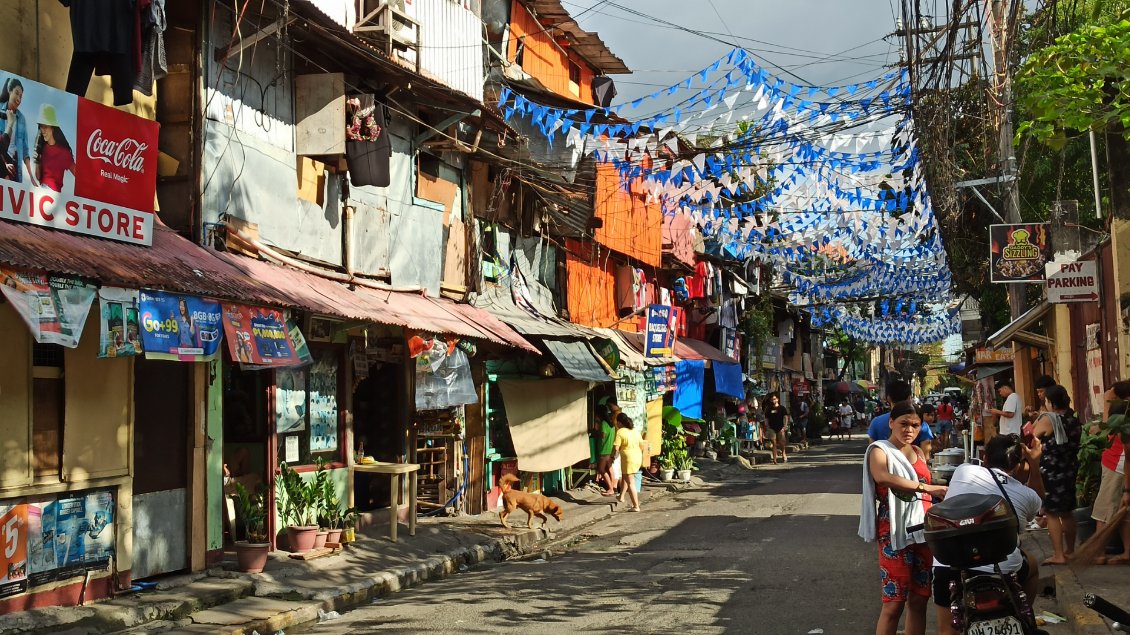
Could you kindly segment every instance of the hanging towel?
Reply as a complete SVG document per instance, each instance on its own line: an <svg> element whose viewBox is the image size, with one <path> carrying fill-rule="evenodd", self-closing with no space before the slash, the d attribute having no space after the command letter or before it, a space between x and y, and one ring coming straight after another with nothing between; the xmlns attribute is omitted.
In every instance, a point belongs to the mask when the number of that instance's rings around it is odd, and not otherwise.
<svg viewBox="0 0 1130 635"><path fill-rule="evenodd" d="M140 60L140 70L134 89L147 96L152 96L154 82L165 77L168 71L165 47L164 36L167 26L165 11L165 0L152 0L148 13L147 22L148 26L145 30L143 47Z"/></svg>

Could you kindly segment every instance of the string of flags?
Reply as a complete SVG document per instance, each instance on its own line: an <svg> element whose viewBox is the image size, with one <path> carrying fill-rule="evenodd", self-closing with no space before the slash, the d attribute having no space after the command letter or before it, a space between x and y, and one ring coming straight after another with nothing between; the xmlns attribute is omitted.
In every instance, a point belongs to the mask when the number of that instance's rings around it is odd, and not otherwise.
<svg viewBox="0 0 1130 635"><path fill-rule="evenodd" d="M538 103L505 87L499 95L499 107L506 119L530 134L541 134L549 146L562 142L576 162L586 156L615 167L624 185L661 203L665 214L684 214L730 258L761 260L779 272L795 304L812 308L814 322L836 325L858 338L873 343L923 344L960 332L960 323L950 308L952 279L925 178L910 113L911 87L905 68L862 83L825 87L801 86L770 75L743 49L736 49L699 72L647 96L608 108L561 108ZM861 298L899 298L899 311L884 313L880 307L869 314L856 309Z"/></svg>

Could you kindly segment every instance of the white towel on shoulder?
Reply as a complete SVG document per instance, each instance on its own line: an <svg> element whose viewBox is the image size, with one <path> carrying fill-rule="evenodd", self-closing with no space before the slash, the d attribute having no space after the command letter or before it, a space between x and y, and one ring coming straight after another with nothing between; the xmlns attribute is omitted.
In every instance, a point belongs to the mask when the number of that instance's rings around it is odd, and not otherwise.
<svg viewBox="0 0 1130 635"><path fill-rule="evenodd" d="M881 439L868 446L863 467L863 484L860 520L858 533L867 543L877 540L877 513L878 503L875 480L871 477L869 462L872 448L877 447L883 450L886 454L888 469L891 474L917 481L918 476L913 467L902 452L889 441ZM923 505L917 498L909 503L896 497L892 489L888 488L888 503L891 519L891 538L892 548L899 550L910 544L926 542L922 530L907 535L906 527L923 524L925 517Z"/></svg>

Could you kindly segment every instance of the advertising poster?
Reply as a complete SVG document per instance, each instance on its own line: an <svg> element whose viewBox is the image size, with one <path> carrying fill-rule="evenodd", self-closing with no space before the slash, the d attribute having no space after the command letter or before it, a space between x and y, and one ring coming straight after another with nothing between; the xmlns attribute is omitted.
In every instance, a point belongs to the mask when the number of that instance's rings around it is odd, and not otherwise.
<svg viewBox="0 0 1130 635"><path fill-rule="evenodd" d="M28 530L28 505L23 503L11 505L0 504L0 597L5 597L26 591L28 584L28 550L27 546Z"/></svg>
<svg viewBox="0 0 1130 635"><path fill-rule="evenodd" d="M230 303L223 303L223 326L228 339L228 347L233 360L241 364L260 367L281 367L302 365L303 361L295 350L288 324L281 310Z"/></svg>
<svg viewBox="0 0 1130 635"><path fill-rule="evenodd" d="M98 290L101 320L99 358L113 358L139 355L143 352L139 322L139 292L135 290L112 287L103 287Z"/></svg>
<svg viewBox="0 0 1130 635"><path fill-rule="evenodd" d="M152 244L153 214L156 181L159 125L154 122L6 72L0 72L0 85L7 84L8 90L0 104L0 119L14 122L6 151L0 153L0 197L9 204L0 206L0 220L14 221L147 246Z"/></svg>
<svg viewBox="0 0 1130 635"><path fill-rule="evenodd" d="M45 503L33 503L28 506L29 513L28 536L27 541L29 553L29 583L34 586L55 580L54 574L58 567L55 548L55 511L57 506L55 500Z"/></svg>
<svg viewBox="0 0 1130 635"><path fill-rule="evenodd" d="M990 240L991 254L990 267L992 283L1040 282L1044 280L1046 263L1050 260L1050 244L1048 236L1048 223L1023 223L990 225Z"/></svg>
<svg viewBox="0 0 1130 635"><path fill-rule="evenodd" d="M338 358L333 352L327 351L321 355L310 369L310 449L311 453L336 450L338 446Z"/></svg>
<svg viewBox="0 0 1130 635"><path fill-rule="evenodd" d="M672 355L675 344L676 313L672 306L653 304L648 307L646 320L645 349L644 353L646 357L662 357Z"/></svg>
<svg viewBox="0 0 1130 635"><path fill-rule="evenodd" d="M222 337L220 302L191 296L142 289L139 304L142 344L147 359L159 359L194 362L211 360L218 352Z"/></svg>
<svg viewBox="0 0 1130 635"><path fill-rule="evenodd" d="M297 369L279 369L275 376L275 412L277 432L281 435L305 430L306 414L306 375L305 370Z"/></svg>
<svg viewBox="0 0 1130 635"><path fill-rule="evenodd" d="M84 547L84 561L87 569L102 569L106 567L114 553L114 532L115 502L111 490L97 490L86 493L84 502L85 520L80 526Z"/></svg>
<svg viewBox="0 0 1130 635"><path fill-rule="evenodd" d="M112 490L102 489L62 495L55 500L27 504L27 538L28 582L32 587L81 575L89 570L105 569L115 551L115 502Z"/></svg>
<svg viewBox="0 0 1130 635"><path fill-rule="evenodd" d="M297 354L302 365L312 363L313 359L308 347L307 343L296 322L292 318L287 318L287 325L292 345Z"/></svg>
<svg viewBox="0 0 1130 635"><path fill-rule="evenodd" d="M76 279L52 276L44 274L21 272L0 268L0 290L28 326L37 342L43 344L57 344L70 348L76 348L97 290Z"/></svg>

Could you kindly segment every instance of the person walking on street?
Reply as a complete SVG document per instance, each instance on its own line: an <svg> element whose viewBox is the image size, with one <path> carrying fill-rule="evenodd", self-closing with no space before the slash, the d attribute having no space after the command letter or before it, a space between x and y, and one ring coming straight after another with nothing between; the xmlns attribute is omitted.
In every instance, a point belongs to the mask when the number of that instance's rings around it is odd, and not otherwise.
<svg viewBox="0 0 1130 635"><path fill-rule="evenodd" d="M936 407L937 429L937 436L939 440L939 444L943 450L954 446L953 439L953 434L955 415L955 409L951 397L947 395L942 398L941 403Z"/></svg>
<svg viewBox="0 0 1130 635"><path fill-rule="evenodd" d="M999 495L1002 488L1007 492L1009 503L1019 522L1019 526L1024 527L1034 519L1039 511L1044 494L1044 484L1038 467L1043 449L1038 440L1030 447L1024 445L1018 435L1003 435L995 437L985 444L984 465L963 464L955 470L949 482L948 496L966 494ZM938 635L958 635L953 628L951 582L956 582L960 588L960 572L934 560L933 577L933 597L937 611ZM1039 577L1035 558L1018 547L1006 559L998 563L1003 573L1015 576L1031 602L1036 596ZM973 569L977 571L994 572L994 563Z"/></svg>
<svg viewBox="0 0 1130 635"><path fill-rule="evenodd" d="M860 516L859 535L867 542L878 542L882 601L883 605L876 626L876 635L895 635L905 609L906 614L905 635L924 635L926 626L926 612L931 590L930 582L932 557L921 529L908 534L908 528L923 523L932 497L945 498L948 487L931 484L929 468L923 451L913 444L923 424L909 400L892 405L889 439L873 441L866 451L863 469L863 492Z"/></svg>
<svg viewBox="0 0 1130 635"><path fill-rule="evenodd" d="M634 424L630 417L621 412L616 418L617 430L614 442L614 460L619 457L621 468L620 490L617 501L622 503L626 492L631 503L631 507L627 511L641 512L638 494L635 487L636 477L643 464L644 454L647 448L640 432L634 429Z"/></svg>
<svg viewBox="0 0 1130 635"><path fill-rule="evenodd" d="M597 405L597 411L600 418L599 426L597 472L597 477L603 479L605 486L604 491L601 492L603 496L614 496L618 484L613 476L612 462L613 447L616 434L614 423L620 413L620 408L614 399L606 397Z"/></svg>
<svg viewBox="0 0 1130 635"><path fill-rule="evenodd" d="M786 442L786 430L788 426L790 415L788 409L781 404L779 396L775 393L769 396L769 404L765 411L766 420L772 436L773 446L771 451L773 463L777 464L778 452L783 462L787 463Z"/></svg>
<svg viewBox="0 0 1130 635"><path fill-rule="evenodd" d="M990 413L1000 417L998 428L999 433L1003 435L1013 434L1022 435L1023 417L1023 403L1019 394L1015 392L1012 380L1002 379L996 383L998 394L1005 400L1001 408L991 408Z"/></svg>
<svg viewBox="0 0 1130 635"><path fill-rule="evenodd" d="M848 440L851 440L851 433L854 422L855 413L853 408L846 398L838 409L840 431L847 434Z"/></svg>
<svg viewBox="0 0 1130 635"><path fill-rule="evenodd" d="M1070 398L1065 388L1057 384L1045 389L1045 403L1040 414L1034 422L1033 435L1044 449L1039 465L1046 488L1043 507L1047 518L1047 526L1053 549L1053 555L1041 564L1066 564L1073 554L1076 536L1076 525L1073 512L1076 507L1076 478L1078 470L1078 455L1082 430L1079 422L1070 406Z"/></svg>

